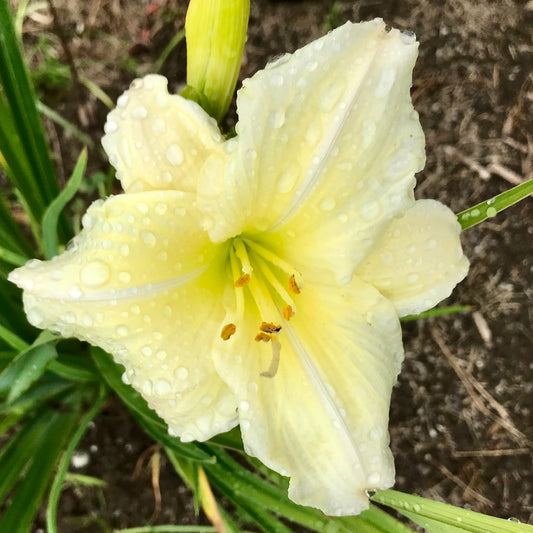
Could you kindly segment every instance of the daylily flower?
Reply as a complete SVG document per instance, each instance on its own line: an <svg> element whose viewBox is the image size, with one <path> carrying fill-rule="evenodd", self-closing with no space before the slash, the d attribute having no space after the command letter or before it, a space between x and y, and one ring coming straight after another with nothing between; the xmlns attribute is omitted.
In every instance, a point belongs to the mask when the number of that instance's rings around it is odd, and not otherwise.
<svg viewBox="0 0 533 533"><path fill-rule="evenodd" d="M126 193L95 202L84 217L82 231L64 253L48 262L33 261L9 275L24 291L25 307L30 323L101 346L126 368L125 376L182 441L204 440L240 424L245 450L290 479L289 496L297 503L316 507L331 515L356 514L368 507L367 490L389 488L395 480L387 428L390 397L403 357L399 316L428 309L447 296L469 269L458 238L460 229L453 212L434 200L413 200L414 176L424 165L424 137L408 93L418 46L413 36L386 28L381 20L358 24L347 24L292 54L283 56L243 83L238 95L238 137L224 141L215 122L195 103L167 93L167 79L153 75L134 81L107 119L103 144Z"/></svg>

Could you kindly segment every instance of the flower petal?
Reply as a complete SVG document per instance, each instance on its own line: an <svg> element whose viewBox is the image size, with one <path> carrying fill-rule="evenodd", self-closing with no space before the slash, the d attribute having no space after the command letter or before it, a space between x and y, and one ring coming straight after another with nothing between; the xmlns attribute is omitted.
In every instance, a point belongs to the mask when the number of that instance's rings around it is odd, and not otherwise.
<svg viewBox="0 0 533 533"><path fill-rule="evenodd" d="M235 425L236 421L234 397L215 372L211 356L211 341L217 335L224 312L220 300L220 276L224 274L219 264L218 251L198 227L191 194L174 191L153 191L140 194L121 195L92 204L84 218L84 229L65 253L47 262L34 261L11 273L9 279L24 289L24 304L29 321L38 327L57 331L65 337L73 336L99 346L110 352L126 369L126 378L169 425L169 430L187 440L204 440Z"/></svg>
<svg viewBox="0 0 533 533"><path fill-rule="evenodd" d="M214 219L209 232L213 240L221 241L244 230L278 232L282 230L295 238L286 246L305 256L319 244L321 257L340 279L349 278L358 261L366 254L368 242L378 234L382 224L413 204L414 173L424 166L424 137L410 98L411 73L417 54L417 44L414 38L394 30L388 31L381 19L365 23L347 24L290 55L285 56L244 82L237 99L239 112L238 137L226 143L227 157L215 156L209 161L199 181L200 207ZM294 248L303 234L306 240L305 246ZM348 265L340 264L347 258Z"/></svg>
<svg viewBox="0 0 533 533"><path fill-rule="evenodd" d="M202 164L211 151L220 150L222 139L215 120L208 116L199 105L178 95L169 95L167 91L167 78L157 75L149 75L142 79L134 80L129 89L118 99L117 108L109 113L105 127L106 134L102 140L102 144L108 155L111 163L117 170L117 178L121 181L124 191L129 192L170 189L192 192L196 191L196 183Z"/></svg>
<svg viewBox="0 0 533 533"><path fill-rule="evenodd" d="M271 355L271 343L253 341L259 318L247 311L247 324L228 341L215 344L215 364L219 373L239 398L239 416L245 449L271 468L291 478L289 495L295 502L319 508L329 515L357 514L368 507L367 489L389 488L394 482L394 469L387 430L390 396L403 356L399 322L393 306L372 287L355 278L351 283L342 287L307 285L298 296L298 312L289 322L279 319L283 326L279 338L281 349L279 368L273 379L259 375L268 368Z"/></svg>
<svg viewBox="0 0 533 533"><path fill-rule="evenodd" d="M373 248L372 252L356 270L356 275L375 286L379 291L395 305L399 315L416 314L431 308L450 295L453 289L467 274L469 263L462 250L459 236L461 229L455 214L443 204L433 200L420 200L400 218L393 220L387 230Z"/></svg>

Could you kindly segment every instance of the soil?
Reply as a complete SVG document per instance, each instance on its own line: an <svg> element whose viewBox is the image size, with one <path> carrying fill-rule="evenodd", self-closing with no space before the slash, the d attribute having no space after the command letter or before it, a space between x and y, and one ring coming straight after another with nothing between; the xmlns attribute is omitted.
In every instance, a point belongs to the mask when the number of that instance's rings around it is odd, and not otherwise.
<svg viewBox="0 0 533 533"><path fill-rule="evenodd" d="M392 401L390 431L397 469L396 488L502 517L533 523L533 473L531 447L533 436L532 324L533 316L533 202L529 198L501 215L463 233L463 244L472 266L468 277L445 303L472 305L470 312L404 324L406 359ZM392 26L414 31L421 43L419 60L414 73L413 98L427 138L427 165L418 178L417 197L438 199L458 212L533 177L533 42L532 38L533 2L514 0L442 0L386 0L277 2L257 0L252 2L249 35L240 79L249 76L279 54L290 52L340 23L381 17ZM132 420L118 399L110 399L82 442L71 471L105 480L105 487L69 486L64 492L59 513L61 533L92 532L143 525L207 523L204 517L195 516L190 493L162 456L159 475L161 506L156 511L150 461L152 442ZM64 65L67 57L58 36L63 35L78 76L90 79L115 100L133 78L148 72L170 39L183 25L186 2L168 0L160 5L139 0L53 0L59 17L55 22L47 8L33 12L24 22L24 42L29 53L44 35L48 40L47 50L33 53L32 68L45 64ZM45 102L99 142L107 108L86 89L73 83L57 83L44 76L38 87ZM47 123L61 176L69 174L81 147L80 142L53 124ZM165 62L161 72L169 77L171 89L178 91L185 82L185 43L181 41ZM108 164L96 148L90 152L90 172L105 171ZM40 518L35 531L44 531ZM233 109L227 124L236 117ZM142 464L135 476L135 464Z"/></svg>

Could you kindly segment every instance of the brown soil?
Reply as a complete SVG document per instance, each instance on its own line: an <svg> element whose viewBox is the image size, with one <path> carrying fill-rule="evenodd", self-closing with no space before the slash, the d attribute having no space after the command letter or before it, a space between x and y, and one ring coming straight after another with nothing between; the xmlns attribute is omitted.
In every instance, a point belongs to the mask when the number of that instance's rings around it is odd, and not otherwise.
<svg viewBox="0 0 533 533"><path fill-rule="evenodd" d="M471 272L447 303L472 304L474 312L405 324L406 362L393 396L391 415L391 439L397 467L396 488L503 517L514 517L530 524L533 520L533 471L531 460L533 385L532 339L533 203L528 199L507 212L464 233L463 243L471 264ZM533 3L519 0L444 0L438 3L421 0L387 0L274 2L257 0L253 3L242 77L249 76L275 56L293 50L322 34L329 26L381 16L392 26L415 31L421 43L420 56L414 75L413 98L427 137L427 166L418 179L417 196L439 199L458 212L533 176L532 102L533 98ZM61 532L94 531L153 523L205 523L205 519L195 517L190 495L163 457L160 470L161 510L154 515L154 492L147 460L137 476L132 477L136 463L151 443L116 399L109 402L79 447L89 457L88 465L74 471L105 480L106 488L70 487L64 491L60 511ZM24 23L24 39L29 51L41 35L49 36L49 51L63 62L65 57L57 35L63 31L79 75L90 79L115 99L134 77L148 72L171 37L182 27L186 2L169 0L150 15L148 0L55 0L61 30L45 8L34 13ZM44 101L99 141L106 112L105 107L83 87L50 84L42 83ZM61 173L67 176L82 145L55 126L48 124ZM185 82L185 45L180 43L161 69L175 91ZM90 171L105 170L107 164L97 150L92 150ZM42 52L34 56L33 67L43 61Z"/></svg>

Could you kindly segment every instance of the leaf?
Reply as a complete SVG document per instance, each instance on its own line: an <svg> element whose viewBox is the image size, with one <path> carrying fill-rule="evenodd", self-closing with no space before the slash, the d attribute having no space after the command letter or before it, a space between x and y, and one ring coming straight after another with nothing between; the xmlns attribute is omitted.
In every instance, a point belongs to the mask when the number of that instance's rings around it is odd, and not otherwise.
<svg viewBox="0 0 533 533"><path fill-rule="evenodd" d="M57 352L55 346L57 340L49 331L43 331L33 344L14 358L8 366L4 369L0 375L0 396L7 396L7 403L10 403L17 398L24 392L44 373L49 362L57 357Z"/></svg>
<svg viewBox="0 0 533 533"><path fill-rule="evenodd" d="M443 529L439 530L454 532L458 527L468 533L533 533L533 526L528 525L497 518L417 496L404 493L388 489L390 490L378 491L371 500L392 508L405 515L409 514L410 518L417 523L423 523L426 518L431 524L440 523L444 528L451 526L456 529Z"/></svg>
<svg viewBox="0 0 533 533"><path fill-rule="evenodd" d="M487 219L492 217L523 199L533 194L533 178L526 182L512 188L492 198L462 212L457 215L458 220L464 230L480 223Z"/></svg>
<svg viewBox="0 0 533 533"><path fill-rule="evenodd" d="M58 254L58 224L59 218L65 206L73 197L77 192L84 174L87 162L87 150L85 147L80 154L71 177L65 187L53 201L49 205L43 217L42 224L44 252L46 258L50 259Z"/></svg>
<svg viewBox="0 0 533 533"><path fill-rule="evenodd" d="M48 411L43 414L48 418L37 439L37 445L22 479L12 495L10 503L0 521L0 530L12 533L29 533L34 518L40 505L56 463L66 442L70 437L78 422L79 415L80 393L70 397L70 402L63 402L62 411Z"/></svg>

